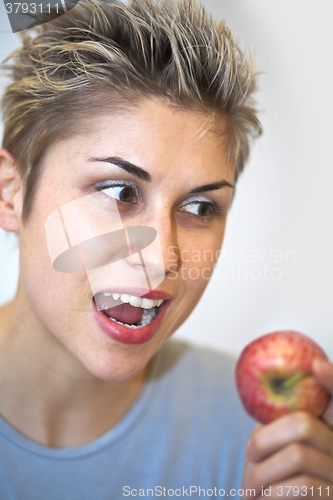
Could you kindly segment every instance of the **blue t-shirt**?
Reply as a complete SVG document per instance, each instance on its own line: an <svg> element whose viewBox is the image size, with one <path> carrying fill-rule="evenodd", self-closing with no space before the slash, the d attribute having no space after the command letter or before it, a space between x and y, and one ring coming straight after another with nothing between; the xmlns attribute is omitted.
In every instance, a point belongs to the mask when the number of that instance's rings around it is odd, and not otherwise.
<svg viewBox="0 0 333 500"><path fill-rule="evenodd" d="M118 500L128 498L190 498L194 499L231 497L238 499L237 491L241 486L245 445L255 423L243 410L237 394L234 379L235 359L224 353L198 347L177 340L169 339L152 359L148 379L142 391L126 415L111 430L87 445L64 448L51 448L36 443L26 438L13 429L7 422L0 418L0 500Z"/></svg>

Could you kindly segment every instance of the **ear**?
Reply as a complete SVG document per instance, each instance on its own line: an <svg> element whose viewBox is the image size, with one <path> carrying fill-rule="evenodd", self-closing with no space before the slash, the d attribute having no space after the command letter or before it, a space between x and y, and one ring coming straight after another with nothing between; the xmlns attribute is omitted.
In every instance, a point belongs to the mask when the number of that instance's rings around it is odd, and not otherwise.
<svg viewBox="0 0 333 500"><path fill-rule="evenodd" d="M19 233L20 224L21 218L23 194L23 184L14 159L10 153L3 148L0 148L0 225L4 230Z"/></svg>

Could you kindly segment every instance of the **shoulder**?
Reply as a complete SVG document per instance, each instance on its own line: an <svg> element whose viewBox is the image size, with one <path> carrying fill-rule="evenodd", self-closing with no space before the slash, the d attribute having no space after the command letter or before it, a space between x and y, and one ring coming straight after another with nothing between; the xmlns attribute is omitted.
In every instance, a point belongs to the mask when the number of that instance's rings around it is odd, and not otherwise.
<svg viewBox="0 0 333 500"><path fill-rule="evenodd" d="M190 380L197 383L221 386L225 389L231 385L234 386L234 375L236 364L236 357L225 352L205 347L194 345L181 340L169 339L161 348L159 354L159 370L160 376L169 372L171 372L177 375L182 374L187 383Z"/></svg>
<svg viewBox="0 0 333 500"><path fill-rule="evenodd" d="M191 460L194 460L200 471L209 470L216 475L216 484L226 484L238 478L239 484L243 469L245 445L253 429L255 421L245 412L238 395L234 376L236 357L224 352L204 347L197 346L175 339L170 339L159 349L153 380L154 389L149 412L149 433L155 437L157 432L159 440L165 439L169 447L174 446L178 453L181 449L184 460L189 462L191 471L195 467Z"/></svg>
<svg viewBox="0 0 333 500"><path fill-rule="evenodd" d="M179 407L184 411L193 415L194 413L210 415L215 414L228 421L235 418L252 426L254 421L250 420L242 406L237 393L234 374L236 363L236 357L227 353L209 348L193 345L180 340L170 339L160 348L156 375L163 387L163 393L169 400L172 406Z"/></svg>

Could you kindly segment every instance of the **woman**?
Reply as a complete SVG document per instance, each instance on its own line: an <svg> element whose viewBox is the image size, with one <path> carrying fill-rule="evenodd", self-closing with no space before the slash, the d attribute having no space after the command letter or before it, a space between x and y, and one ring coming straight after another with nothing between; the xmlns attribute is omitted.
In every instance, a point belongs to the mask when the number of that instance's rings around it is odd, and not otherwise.
<svg viewBox="0 0 333 500"><path fill-rule="evenodd" d="M320 486L322 495L332 495L332 424L328 410L322 420L301 412L288 415L265 426L255 425L244 413L236 396L233 379L234 361L225 356L168 339L196 306L210 278L223 238L225 225L237 178L247 160L250 138L261 131L254 104L255 78L251 66L234 42L228 29L216 23L192 2L132 2L129 8L119 2L83 2L65 15L40 27L35 38L24 35L21 49L11 58L12 82L3 99L5 126L0 168L0 227L20 235L20 277L16 297L0 311L1 339L0 432L1 491L4 498L63 499L118 499L127 496L240 496L243 483L245 496L261 498L263 489L271 488L271 498L287 498L286 485L299 486L298 497L315 498ZM332 382L332 365L326 363L312 369L320 382L330 388Z"/></svg>

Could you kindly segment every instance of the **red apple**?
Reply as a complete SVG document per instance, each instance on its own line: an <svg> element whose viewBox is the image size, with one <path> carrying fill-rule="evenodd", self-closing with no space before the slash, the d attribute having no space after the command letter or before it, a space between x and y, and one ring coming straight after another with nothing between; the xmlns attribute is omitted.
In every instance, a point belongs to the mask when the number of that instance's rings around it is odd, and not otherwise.
<svg viewBox="0 0 333 500"><path fill-rule="evenodd" d="M294 331L277 331L259 337L244 348L238 360L235 373L237 388L244 407L253 418L265 424L289 412L296 410L302 410L307 411L317 417L321 415L330 400L330 393L317 382L310 372L310 368L314 358L328 359L323 350L311 339L305 335Z"/></svg>

